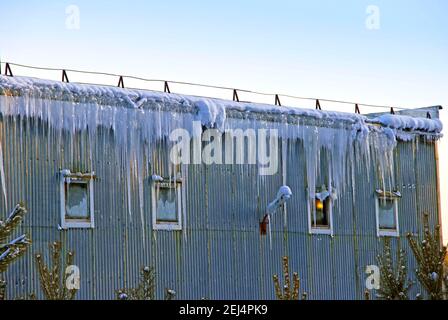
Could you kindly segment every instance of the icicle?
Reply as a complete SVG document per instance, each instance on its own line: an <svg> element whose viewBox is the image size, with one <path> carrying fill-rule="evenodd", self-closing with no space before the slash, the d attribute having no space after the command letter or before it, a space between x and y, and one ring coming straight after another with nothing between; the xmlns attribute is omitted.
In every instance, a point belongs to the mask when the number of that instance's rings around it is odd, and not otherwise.
<svg viewBox="0 0 448 320"><path fill-rule="evenodd" d="M283 185L286 186L287 184L287 162L288 140L284 139L282 139L282 145L281 143L282 151L282 177ZM284 228L287 228L287 213L286 206L287 205L283 206Z"/></svg>
<svg viewBox="0 0 448 320"><path fill-rule="evenodd" d="M271 228L272 230L271 220L271 216L269 213L267 216L267 221L269 232L269 239L270 249L272 252L272 233Z"/></svg>
<svg viewBox="0 0 448 320"><path fill-rule="evenodd" d="M143 173L143 161L141 158L142 156L140 152L138 156L137 170L138 174L137 173L138 187L139 203L142 234L142 239L143 247L145 250L146 244L146 231L144 215L144 195L143 178L144 180Z"/></svg>
<svg viewBox="0 0 448 320"><path fill-rule="evenodd" d="M185 241L187 241L187 225L186 221L187 208L185 199L186 199L187 194L186 187L187 189L186 181L188 181L188 173L187 169L183 166L182 173L183 177L182 190L181 188L182 195L182 199L184 199L184 201L182 201L182 215L183 213L182 220L182 231L184 238Z"/></svg>
<svg viewBox="0 0 448 320"><path fill-rule="evenodd" d="M5 207L7 210L8 206L7 199L6 182L6 179L4 169L4 164L2 148L2 140L1 131L0 133L0 175L2 190L3 195L5 203Z"/></svg>

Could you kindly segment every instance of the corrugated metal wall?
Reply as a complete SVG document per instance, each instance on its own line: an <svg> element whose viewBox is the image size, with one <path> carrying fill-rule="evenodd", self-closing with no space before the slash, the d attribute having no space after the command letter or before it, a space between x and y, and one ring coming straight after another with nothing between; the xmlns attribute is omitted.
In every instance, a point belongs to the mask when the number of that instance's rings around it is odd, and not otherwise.
<svg viewBox="0 0 448 320"><path fill-rule="evenodd" d="M75 263L81 269L81 287L77 299L115 299L115 290L137 285L140 268L145 265L154 266L157 274L157 297L162 298L165 287L175 289L178 299L275 299L272 274L281 274L281 257L288 254L292 270L300 273L302 288L308 292L310 299L362 299L365 286L365 266L376 263L376 255L381 252L382 242L376 235L374 191L377 187L373 165L367 181L365 164L357 163L354 182L349 180L345 193L339 196L334 212L334 237L308 234L305 163L302 141L289 142L286 163L286 183L292 188L293 196L286 208L286 225L281 214L272 220L272 251L267 238L259 235L259 222L263 216L265 207L275 196L283 182L282 169L274 176L259 177L257 167L248 165L190 165L184 169L186 188L186 218L184 231L152 231L150 177L163 171L163 149L157 149L152 165L148 162L143 168L143 224L140 214L138 182L135 175L131 173L130 192L127 192L126 172L122 172L122 155L115 153L113 136L109 130L99 129L93 144L85 134L58 134L39 121L27 119L0 118L0 128L3 150L8 201L8 209L2 199L0 203L0 212L7 212L16 202L24 201L29 211L22 229L31 235L33 243L26 257L13 264L7 274L9 298L13 298L35 292L42 298L33 254L42 252L48 262L48 244L54 241L62 241L66 250L75 250ZM407 231L420 232L423 211L430 213L432 223L438 220L434 144L422 142L418 144L400 142L396 151L396 177L398 186L403 196L399 203L400 238L393 241L394 245L400 244L410 252L405 236ZM60 231L59 169L88 172L94 170L98 178L94 184L96 229ZM409 269L415 268L415 261L409 253ZM421 290L416 286L412 290L412 296Z"/></svg>

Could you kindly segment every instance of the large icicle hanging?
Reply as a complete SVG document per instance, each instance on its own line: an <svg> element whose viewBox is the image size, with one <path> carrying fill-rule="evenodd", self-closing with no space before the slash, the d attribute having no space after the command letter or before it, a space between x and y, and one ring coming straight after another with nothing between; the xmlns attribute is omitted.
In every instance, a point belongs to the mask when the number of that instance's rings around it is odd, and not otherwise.
<svg viewBox="0 0 448 320"><path fill-rule="evenodd" d="M4 164L2 146L2 136L0 131L0 177L2 190L5 206L5 208L8 208L7 197L6 184L6 180L4 168Z"/></svg>
<svg viewBox="0 0 448 320"><path fill-rule="evenodd" d="M394 188L393 154L398 139L418 143L418 138L422 135L437 139L441 136L442 125L438 119L425 119L396 115L384 115L373 118L354 114L245 103L136 90L55 82L29 78L0 76L0 115L23 119L39 119L48 124L49 134L58 144L62 144L62 132L76 133L88 131L90 150L95 150L95 136L99 127L111 130L113 134L115 153L120 164L119 174L126 186L127 207L132 218L133 204L131 200L133 188L138 188L138 210L143 224L142 208L143 174L152 174L144 171L146 159L150 159L151 149L157 142L169 136L173 129L182 128L188 131L192 137L196 136L194 121L199 121L203 127L217 129L222 132L228 129L277 129L280 139L302 140L306 166L306 176L309 199L315 199L316 181L320 168L320 153L324 149L328 163L330 188L335 188L338 193L344 193L351 179L354 192L354 163L363 162L369 180L372 164L381 176L382 190ZM7 198L0 136L0 174L3 197ZM259 177L258 188L265 188L266 177Z"/></svg>

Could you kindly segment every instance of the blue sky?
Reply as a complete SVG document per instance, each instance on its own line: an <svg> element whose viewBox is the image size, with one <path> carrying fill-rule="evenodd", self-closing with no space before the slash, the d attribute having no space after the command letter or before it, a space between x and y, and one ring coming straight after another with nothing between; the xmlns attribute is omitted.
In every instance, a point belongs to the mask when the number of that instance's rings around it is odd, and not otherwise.
<svg viewBox="0 0 448 320"><path fill-rule="evenodd" d="M447 99L443 93L446 84L448 45L448 3L444 1L307 1L225 1L210 3L199 1L47 1L14 0L2 5L0 57L4 60L17 61L32 64L71 67L140 75L148 77L211 83L267 91L284 92L300 95L343 99L398 106L415 107L442 103ZM380 30L368 30L365 25L367 5L376 5L380 11ZM72 4L78 6L80 13L80 30L66 29L66 7Z"/></svg>
<svg viewBox="0 0 448 320"><path fill-rule="evenodd" d="M407 107L418 107L441 104L448 108L448 2L444 0L431 0L425 1L407 0L281 1L232 0L208 2L200 1L91 1L77 0L69 1L16 0L2 1L0 25L0 56L2 60L34 65L83 69L144 76L145 77L205 83L270 92L281 92L296 95ZM444 166L448 159L445 139L441 151L443 199L447 216L448 208L446 197L448 174ZM79 30L66 27L67 14L66 9L70 4L79 7ZM367 9L371 4L379 9L379 29L370 30L366 27ZM59 79L60 74L47 76ZM444 110L443 117L447 118L448 111ZM196 90L194 94L207 94ZM27 74L40 76L36 72Z"/></svg>

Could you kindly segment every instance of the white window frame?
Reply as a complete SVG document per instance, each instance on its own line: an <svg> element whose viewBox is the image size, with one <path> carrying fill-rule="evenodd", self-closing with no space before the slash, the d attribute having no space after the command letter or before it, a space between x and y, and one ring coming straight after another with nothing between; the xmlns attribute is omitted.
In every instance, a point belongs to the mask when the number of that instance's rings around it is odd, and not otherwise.
<svg viewBox="0 0 448 320"><path fill-rule="evenodd" d="M183 212L183 180L180 178L173 179L165 178L159 177L161 176L154 175L151 180L152 197L152 220L153 230L179 231L182 230ZM157 207L156 188L159 183L175 184L175 188L177 205L177 221L157 221Z"/></svg>
<svg viewBox="0 0 448 320"><path fill-rule="evenodd" d="M309 198L308 203L308 224L309 234L331 235L329 236L333 237L334 234L333 229L333 205L334 203L332 198L331 195L327 198L329 202L329 207L328 211L329 217L329 227L314 227L312 223L313 219L313 215L315 210L315 202L316 198L313 199Z"/></svg>
<svg viewBox="0 0 448 320"><path fill-rule="evenodd" d="M61 223L61 227L63 230L72 229L91 229L95 227L94 212L94 188L93 183L95 175L94 172L85 174L79 173L74 174L67 170L62 170L60 174L60 194L61 202L60 207ZM66 183L70 183L70 179L88 180L86 181L87 186L89 199L89 219L73 219L67 218L66 213L66 198L65 187Z"/></svg>
<svg viewBox="0 0 448 320"><path fill-rule="evenodd" d="M401 197L401 194L398 192L384 192L381 190L377 190L375 194L375 201L376 221L377 237L399 237L400 235L399 227L398 210L398 201ZM383 201L381 200L386 199L394 202L394 211L396 226L396 230L388 229L381 229L379 223L379 211L380 206L379 201Z"/></svg>

